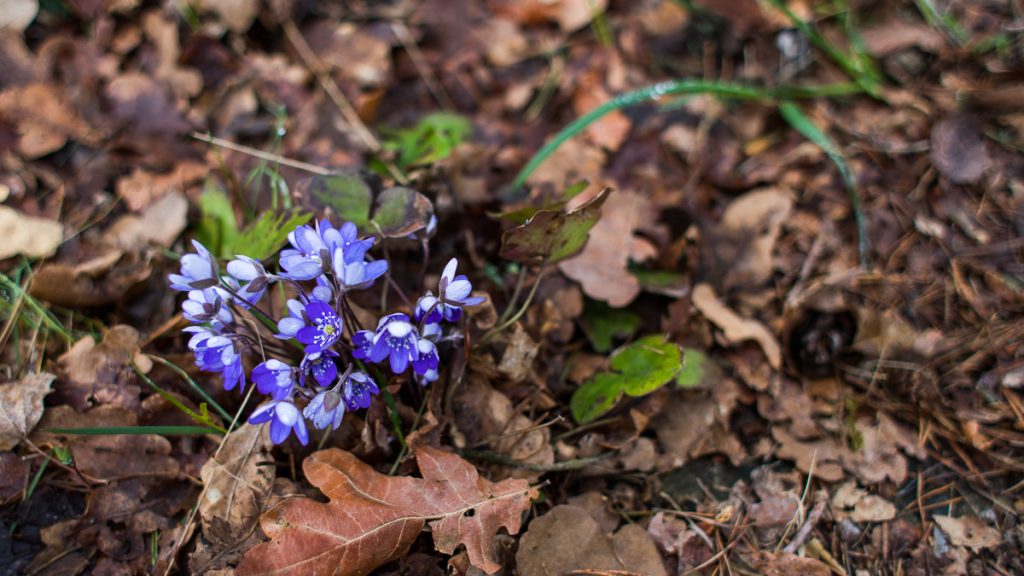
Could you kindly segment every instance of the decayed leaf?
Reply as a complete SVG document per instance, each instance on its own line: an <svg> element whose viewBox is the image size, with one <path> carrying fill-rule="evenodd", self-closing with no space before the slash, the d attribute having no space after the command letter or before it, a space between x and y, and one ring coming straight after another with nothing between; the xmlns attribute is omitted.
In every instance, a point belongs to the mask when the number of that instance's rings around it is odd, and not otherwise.
<svg viewBox="0 0 1024 576"><path fill-rule="evenodd" d="M571 505L560 505L532 521L528 530L522 537L516 557L518 569L523 576L561 576L576 570L624 570L649 576L662 576L666 574L654 542L642 527L633 523L618 530L611 538L605 535L597 521L583 508Z"/></svg>
<svg viewBox="0 0 1024 576"><path fill-rule="evenodd" d="M205 496L198 505L204 536L213 543L232 543L247 535L263 510L265 502L274 484L275 470L269 452L271 445L266 427L246 424L229 434L218 454L204 465L200 472L200 476L206 488Z"/></svg>
<svg viewBox="0 0 1024 576"><path fill-rule="evenodd" d="M843 470L838 461L840 457L840 448L833 439L827 438L805 442L799 440L783 428L777 426L772 428L772 435L779 444L776 455L782 459L791 460L795 462L797 469L805 473L811 473L812 469L814 476L830 482L839 481L843 476Z"/></svg>
<svg viewBox="0 0 1024 576"><path fill-rule="evenodd" d="M466 444L473 445L482 442L488 443L494 451L516 461L535 464L553 464L554 454L550 442L550 429L546 427L537 427L533 421L518 412L510 399L504 394L492 388L487 379L475 374L470 374L465 383L459 387L451 402L458 432L464 436ZM536 478L540 474L521 468L498 468L499 477Z"/></svg>
<svg viewBox="0 0 1024 576"><path fill-rule="evenodd" d="M56 389L62 400L70 403L79 410L84 411L96 405L115 404L128 409L138 409L140 389L134 382L134 373L130 364L139 351L140 337L138 332L130 326L118 325L108 330L99 344L89 335L74 344L58 361L61 368L61 377Z"/></svg>
<svg viewBox="0 0 1024 576"><path fill-rule="evenodd" d="M209 173L208 167L203 163L188 161L183 161L168 173L155 173L137 168L130 174L118 180L116 186L117 195L122 197L129 208L134 211L139 211L145 208L155 201L175 191L181 192L189 185L199 181Z"/></svg>
<svg viewBox="0 0 1024 576"><path fill-rule="evenodd" d="M635 193L619 192L607 201L603 207L601 219L591 230L591 239L579 255L560 264L561 271L567 276L579 282L587 296L607 303L613 307L622 307L628 304L640 293L641 284L628 270L629 261L641 262L655 256L656 250L647 240L634 235L634 230L655 219L652 215L653 207L648 199Z"/></svg>
<svg viewBox="0 0 1024 576"><path fill-rule="evenodd" d="M377 197L373 217L374 229L384 236L391 238L401 238L413 233L427 228L434 213L433 205L427 197L412 189L404 187L394 187L383 190Z"/></svg>
<svg viewBox="0 0 1024 576"><path fill-rule="evenodd" d="M503 258L521 262L530 262L542 259L548 263L556 263L574 255L582 249L586 243L589 233L601 217L602 207L611 192L611 188L605 188L600 194L575 210L567 213L559 211L539 211L525 224L506 231L503 236L500 254Z"/></svg>
<svg viewBox="0 0 1024 576"><path fill-rule="evenodd" d="M832 572L827 565L816 559L800 557L790 553L782 553L776 554L769 552L758 552L754 566L758 573L767 576L831 576Z"/></svg>
<svg viewBox="0 0 1024 576"><path fill-rule="evenodd" d="M695 307L710 321L723 330L724 339L730 343L736 343L748 340L755 340L761 347L771 366L776 370L781 367L781 349L773 334L762 324L755 320L742 318L720 301L711 286L704 284L699 284L693 289L692 300Z"/></svg>
<svg viewBox="0 0 1024 576"><path fill-rule="evenodd" d="M851 480L838 487L831 498L833 512L840 520L847 516L855 522L881 522L893 519L896 514L896 508L892 503L879 496L870 494L865 490L857 487L856 482Z"/></svg>
<svg viewBox="0 0 1024 576"><path fill-rule="evenodd" d="M215 13L220 21L232 31L238 33L242 33L249 29L258 13L260 4L258 0L201 0L201 6Z"/></svg>
<svg viewBox="0 0 1024 576"><path fill-rule="evenodd" d="M9 382L0 386L0 451L10 450L29 434L42 417L43 411L43 399L50 391L55 375L47 373L28 374L16 382Z"/></svg>
<svg viewBox="0 0 1024 576"><path fill-rule="evenodd" d="M52 220L27 216L7 206L0 206L0 230L4 230L4 241L0 243L0 259L5 259L20 254L32 259L48 257L53 255L63 239L63 228L60 223Z"/></svg>
<svg viewBox="0 0 1024 576"><path fill-rule="evenodd" d="M488 573L495 573L501 566L496 559L495 533L503 527L513 535L519 531L522 515L538 492L524 480L508 479L494 483L480 477L473 466L456 455L423 445L414 451L422 478L384 476L346 451L332 449L316 452L304 461L303 469L307 479L331 499L326 505L306 498L290 499L263 515L260 525L272 540L251 549L237 568L237 574L290 574L341 573L364 576L380 565L404 555L425 524L431 528L436 549L450 555L460 543L465 546L472 564Z"/></svg>
<svg viewBox="0 0 1024 576"><path fill-rule="evenodd" d="M95 143L97 136L90 126L83 121L71 108L58 87L52 84L35 83L11 88L0 92L0 116L15 124L19 133L18 147L20 152L28 158L37 158L54 152L63 147L70 137L89 144Z"/></svg>
<svg viewBox="0 0 1024 576"><path fill-rule="evenodd" d="M900 486L907 478L907 461L898 448L895 437L891 437L883 432L880 424L876 424L872 418L859 418L854 425L861 440L859 448L853 451L847 450L842 456L842 462L847 469L857 475L866 484L878 484L888 479ZM888 428L892 430L896 425L890 421Z"/></svg>
<svg viewBox="0 0 1024 576"><path fill-rule="evenodd" d="M792 213L793 199L791 193L778 188L764 188L749 192L732 201L723 214L718 230L723 242L742 247L740 253L729 261L724 281L726 286L738 286L759 285L770 277L773 267L772 255L782 225Z"/></svg>
<svg viewBox="0 0 1024 576"><path fill-rule="evenodd" d="M356 225L360 230L364 230L369 221L373 197L373 192L365 179L356 174L338 174L325 176L316 176L299 184L300 189L305 189L306 194L333 210L336 215L342 219Z"/></svg>
<svg viewBox="0 0 1024 576"><path fill-rule="evenodd" d="M1002 541L1000 533L997 529L987 525L984 521L976 516L965 516L958 518L942 515L935 515L934 520L949 537L952 543L957 546L965 546L977 552L981 550L999 545Z"/></svg>

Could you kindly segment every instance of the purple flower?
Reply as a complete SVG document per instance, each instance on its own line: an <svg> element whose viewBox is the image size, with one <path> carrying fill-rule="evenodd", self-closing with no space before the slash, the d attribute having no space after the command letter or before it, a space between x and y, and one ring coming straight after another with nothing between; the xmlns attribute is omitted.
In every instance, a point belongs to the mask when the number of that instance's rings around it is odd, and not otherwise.
<svg viewBox="0 0 1024 576"><path fill-rule="evenodd" d="M268 273L260 262L247 256L240 255L226 265L226 269L229 274L238 281L245 282L237 292L247 304L252 305L261 299L267 287L274 281L275 277Z"/></svg>
<svg viewBox="0 0 1024 576"><path fill-rule="evenodd" d="M281 251L280 263L285 272L282 276L295 280L311 280L320 276L330 267L332 256L336 248L342 248L352 253L347 258L349 263L362 260L367 249L373 245L373 239L358 240L356 225L347 222L339 229L335 229L326 218L316 224L315 229L309 226L301 226L288 235L289 240L293 248Z"/></svg>
<svg viewBox="0 0 1024 576"><path fill-rule="evenodd" d="M342 320L328 304L315 300L306 304L304 311L310 323L299 330L296 334L297 340L306 345L305 351L308 355L321 352L335 343L342 334L343 325Z"/></svg>
<svg viewBox="0 0 1024 576"><path fill-rule="evenodd" d="M375 381L365 373L361 371L354 371L349 374L344 384L343 393L343 399L348 410L353 410L369 407L373 396L378 394L379 390Z"/></svg>
<svg viewBox="0 0 1024 576"><path fill-rule="evenodd" d="M270 431L270 438L274 444L280 444L286 440L290 433L294 430L296 436L303 445L308 444L308 434L304 419L296 406L288 400L274 400L260 407L252 413L248 420L250 424L261 424L271 420Z"/></svg>
<svg viewBox="0 0 1024 576"><path fill-rule="evenodd" d="M318 385L325 387L330 385L337 377L337 367L334 359L339 355L331 350L326 350L321 353L308 355L304 357L300 366L300 384L305 386L305 381L308 375L311 375Z"/></svg>
<svg viewBox="0 0 1024 576"><path fill-rule="evenodd" d="M433 342L425 338L419 338L417 344L417 356L413 363L413 367L416 374L424 374L429 371L437 369L439 362L439 357L436 347Z"/></svg>
<svg viewBox="0 0 1024 576"><path fill-rule="evenodd" d="M435 299L430 291L418 301L414 315L418 321L422 320L424 315L428 316L427 323L433 323L442 319L448 322L457 322L461 317L462 307L477 305L484 301L484 297L469 297L473 287L465 275L455 275L458 259L452 258L445 267L440 279L438 287L438 295ZM439 317L435 316L434 311Z"/></svg>
<svg viewBox="0 0 1024 576"><path fill-rule="evenodd" d="M359 330L352 337L353 350L352 354L356 359L365 360L370 358L372 352L375 335L375 331L365 330Z"/></svg>
<svg viewBox="0 0 1024 576"><path fill-rule="evenodd" d="M416 329L405 314L395 313L386 316L380 320L373 342L369 358L373 362L380 362L389 357L392 373L399 374L405 371L409 364L418 359L419 355L418 346L418 337Z"/></svg>
<svg viewBox="0 0 1024 576"><path fill-rule="evenodd" d="M237 386L244 392L245 382L244 371L242 367L241 354L236 340L226 335L220 333L219 328L212 329L201 326L193 326L183 330L193 334L188 344L188 348L195 353L196 361L196 366L205 371L212 372L221 372L223 379L223 385L226 390L231 390Z"/></svg>
<svg viewBox="0 0 1024 576"><path fill-rule="evenodd" d="M230 311L224 304L224 300L217 288L212 287L201 290L192 290L188 292L188 299L182 303L183 314L185 318L194 323L220 322L224 324L231 324L234 319Z"/></svg>
<svg viewBox="0 0 1024 576"><path fill-rule="evenodd" d="M180 274L172 274L168 277L171 288L181 291L201 290L215 286L218 282L218 266L216 261L208 250L198 241L193 239L192 243L196 250L196 254L186 254L181 259Z"/></svg>
<svg viewBox="0 0 1024 576"><path fill-rule="evenodd" d="M271 395L276 400L281 400L287 398L291 392L294 384L294 371L292 367L276 359L271 359L256 365L251 374L251 379L256 385L258 390L263 394Z"/></svg>
<svg viewBox="0 0 1024 576"><path fill-rule="evenodd" d="M362 253L366 250L346 250L342 246L334 249L332 261L333 270L336 277L343 290L365 289L371 286L375 280L385 273L388 268L388 262L384 260L378 260L371 262L364 262ZM351 254L355 251L360 252L357 259L351 259Z"/></svg>
<svg viewBox="0 0 1024 576"><path fill-rule="evenodd" d="M312 421L314 427L319 430L325 429L329 426L335 430L340 426L345 410L345 406L339 393L334 389L321 391L309 402L303 411L303 415Z"/></svg>
<svg viewBox="0 0 1024 576"><path fill-rule="evenodd" d="M417 373L414 374L414 378L417 383L422 386L426 386L433 382L437 381L439 379L439 375L438 370L434 369L430 369L421 374Z"/></svg>

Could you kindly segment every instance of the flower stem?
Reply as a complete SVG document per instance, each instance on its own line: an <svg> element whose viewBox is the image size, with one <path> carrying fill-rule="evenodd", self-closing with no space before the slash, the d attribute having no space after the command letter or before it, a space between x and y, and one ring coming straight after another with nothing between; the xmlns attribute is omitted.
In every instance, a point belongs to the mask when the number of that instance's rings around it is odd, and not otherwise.
<svg viewBox="0 0 1024 576"><path fill-rule="evenodd" d="M481 345L485 344L498 334L512 325L522 317L530 306L539 286L541 280L547 269L543 264L539 270L529 293L521 306L515 314L485 334L480 341Z"/></svg>

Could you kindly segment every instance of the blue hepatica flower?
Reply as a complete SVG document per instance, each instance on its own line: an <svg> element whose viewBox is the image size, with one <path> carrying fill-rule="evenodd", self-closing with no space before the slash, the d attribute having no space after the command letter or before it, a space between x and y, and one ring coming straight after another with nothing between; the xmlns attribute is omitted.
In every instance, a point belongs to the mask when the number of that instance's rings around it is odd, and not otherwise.
<svg viewBox="0 0 1024 576"><path fill-rule="evenodd" d="M294 383L294 371L292 367L276 359L271 359L256 365L251 374L251 379L262 394L270 395L276 400L286 399L292 391Z"/></svg>
<svg viewBox="0 0 1024 576"><path fill-rule="evenodd" d="M308 226L301 226L288 235L292 248L281 251L280 263L285 272L281 276L295 280L311 280L323 274L330 265L335 249L340 248L351 251L350 262L361 260L367 249L373 245L374 239L358 240L356 226L351 223L344 223L340 229L335 229L326 219L316 223L315 228Z"/></svg>
<svg viewBox="0 0 1024 576"><path fill-rule="evenodd" d="M307 346L305 350L307 354L320 353L335 343L342 334L343 325L342 320L328 304L315 300L306 304L304 311L310 323L296 332L296 339Z"/></svg>
<svg viewBox="0 0 1024 576"><path fill-rule="evenodd" d="M338 357L337 353L331 350L327 350L318 354L306 355L303 359L300 365L300 384L304 386L307 376L312 376L314 380L319 386L324 387L329 386L337 378L338 370L334 359Z"/></svg>
<svg viewBox="0 0 1024 576"><path fill-rule="evenodd" d="M430 369L421 374L417 373L414 374L414 378L417 383L422 386L426 386L433 382L437 381L439 379L439 375L438 370L434 369Z"/></svg>
<svg viewBox="0 0 1024 576"><path fill-rule="evenodd" d="M334 389L322 391L312 398L303 411L303 415L312 421L314 427L320 431L329 427L336 429L340 426L346 409L340 394Z"/></svg>
<svg viewBox="0 0 1024 576"><path fill-rule="evenodd" d="M197 324L217 321L224 324L231 324L234 320L230 311L224 304L224 299L218 289L213 287L200 290L192 290L188 292L188 299L182 303L183 316L190 321Z"/></svg>
<svg viewBox="0 0 1024 576"><path fill-rule="evenodd" d="M359 330L352 337L353 350L352 354L356 359L367 360L370 358L374 344L375 332L370 330Z"/></svg>
<svg viewBox="0 0 1024 576"><path fill-rule="evenodd" d="M471 297L472 285L465 275L455 275L458 262L456 258L452 258L445 267L439 281L437 298L430 291L418 300L414 315L417 321L422 321L425 315L427 324L440 322L442 320L449 322L457 322L461 317L462 307L477 305L484 301L484 297Z"/></svg>
<svg viewBox="0 0 1024 576"><path fill-rule="evenodd" d="M218 265L211 253L198 241L193 239L192 243L197 252L196 254L186 254L181 259L180 274L172 274L168 277L171 288L181 291L201 290L218 285Z"/></svg>
<svg viewBox="0 0 1024 576"><path fill-rule="evenodd" d="M335 276L344 290L364 289L370 287L374 281L386 272L388 268L387 260L377 260L369 263L363 260L364 249L354 247L354 249L346 249L340 246L333 251L332 265ZM358 252L358 258L351 258L352 252Z"/></svg>
<svg viewBox="0 0 1024 576"><path fill-rule="evenodd" d="M344 402L348 410L364 409L369 407L373 396L379 394L379 389L375 381L368 375L361 371L353 371L348 376L345 381L343 389L343 395Z"/></svg>
<svg viewBox="0 0 1024 576"><path fill-rule="evenodd" d="M260 262L247 256L240 255L226 265L227 272L235 279L243 283L236 291L248 305L252 305L259 301L267 288L276 278L267 272Z"/></svg>
<svg viewBox="0 0 1024 576"><path fill-rule="evenodd" d="M201 326L193 326L183 330L193 334L188 344L188 348L195 353L196 361L196 366L205 371L222 373L223 385L226 390L231 390L237 386L243 392L245 385L245 377L241 359L241 352L237 346L236 341L214 329Z"/></svg>
<svg viewBox="0 0 1024 576"><path fill-rule="evenodd" d="M424 374L431 370L436 370L439 364L439 356L435 344L431 341L425 338L419 338L417 342L417 356L413 363L413 367L416 374Z"/></svg>
<svg viewBox="0 0 1024 576"><path fill-rule="evenodd" d="M270 438L274 444L280 444L286 440L290 433L294 430L296 436L303 445L308 444L308 434L304 419L296 406L288 400L273 400L254 411L248 420L250 424L260 424L270 421Z"/></svg>
<svg viewBox="0 0 1024 576"><path fill-rule="evenodd" d="M386 358L390 358L390 366L393 373L400 374L414 361L418 359L418 342L419 338L415 327L409 320L407 315L398 313L385 316L381 319L377 328L369 358L373 362L381 362Z"/></svg>

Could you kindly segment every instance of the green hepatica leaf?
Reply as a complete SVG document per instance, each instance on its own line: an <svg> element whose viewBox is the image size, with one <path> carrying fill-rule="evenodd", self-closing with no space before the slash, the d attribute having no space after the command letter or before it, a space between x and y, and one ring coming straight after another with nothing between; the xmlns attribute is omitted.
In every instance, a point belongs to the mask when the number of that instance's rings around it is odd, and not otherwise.
<svg viewBox="0 0 1024 576"><path fill-rule="evenodd" d="M580 423L589 422L610 411L624 394L636 397L649 394L675 378L682 368L682 352L677 345L666 342L661 335L651 335L643 338L618 350L611 358L611 371L597 375L577 389L572 398L570 405L574 418Z"/></svg>
<svg viewBox="0 0 1024 576"><path fill-rule="evenodd" d="M381 192L377 198L373 219L375 230L385 237L396 238L404 237L427 227L434 214L432 204L426 196L414 190L404 187L392 187Z"/></svg>
<svg viewBox="0 0 1024 576"><path fill-rule="evenodd" d="M554 197L543 200L537 205L528 205L505 212L501 213L489 213L490 216L514 223L521 223L526 221L542 210L555 211L563 209L570 200L584 191L589 185L589 181L582 180L567 187L559 194Z"/></svg>
<svg viewBox="0 0 1024 576"><path fill-rule="evenodd" d="M316 177L309 184L309 194L333 210L338 216L340 220L352 222L360 229L364 230L369 222L372 199L372 192L370 187L364 179L355 174L341 174L328 176Z"/></svg>
<svg viewBox="0 0 1024 576"><path fill-rule="evenodd" d="M554 263L573 256L582 249L587 240L589 232L600 218L602 206L611 192L611 188L606 188L600 194L572 212L552 211L539 211L525 224L509 230L504 233L500 255L504 258L515 261L528 262L539 260Z"/></svg>
<svg viewBox="0 0 1024 576"><path fill-rule="evenodd" d="M675 380L677 388L689 388L706 387L720 375L720 368L700 350L689 349L685 351L682 370L677 375Z"/></svg>
<svg viewBox="0 0 1024 576"><path fill-rule="evenodd" d="M615 338L627 339L633 335L640 326L641 318L630 310L613 308L604 303L596 301L588 301L586 307L582 324L583 330L597 352L606 352L611 349Z"/></svg>

